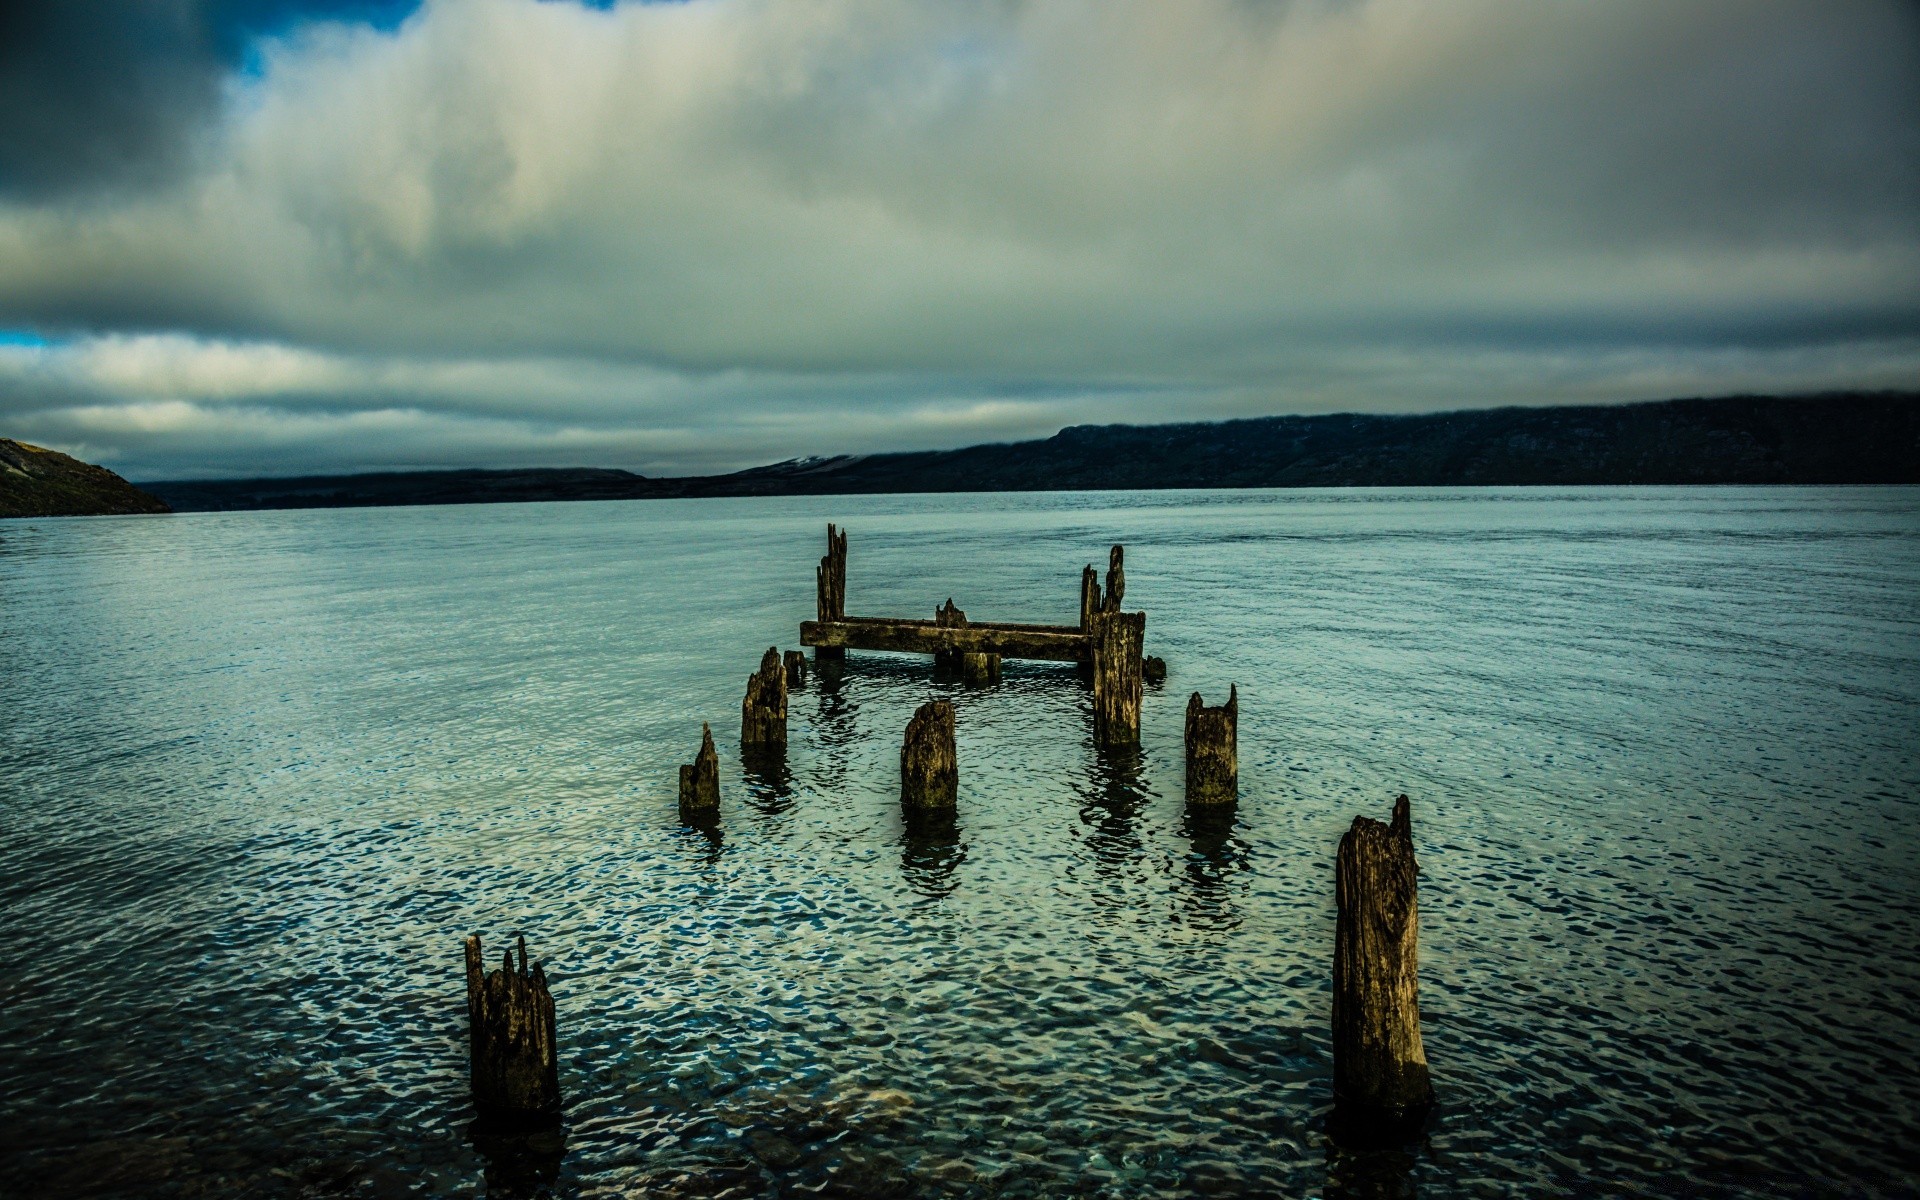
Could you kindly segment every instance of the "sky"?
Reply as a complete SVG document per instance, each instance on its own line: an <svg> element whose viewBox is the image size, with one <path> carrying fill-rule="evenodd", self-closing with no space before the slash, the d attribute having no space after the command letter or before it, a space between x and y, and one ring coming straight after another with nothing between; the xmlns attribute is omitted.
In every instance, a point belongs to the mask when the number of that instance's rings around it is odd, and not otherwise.
<svg viewBox="0 0 1920 1200"><path fill-rule="evenodd" d="M808 455L945 447L1050 435L1065 425L1920 387L1920 4L1897 0L710 0L586 5L570 0L12 0L0 4L0 433L106 464L137 480L456 466L617 466L653 475L708 473Z"/></svg>

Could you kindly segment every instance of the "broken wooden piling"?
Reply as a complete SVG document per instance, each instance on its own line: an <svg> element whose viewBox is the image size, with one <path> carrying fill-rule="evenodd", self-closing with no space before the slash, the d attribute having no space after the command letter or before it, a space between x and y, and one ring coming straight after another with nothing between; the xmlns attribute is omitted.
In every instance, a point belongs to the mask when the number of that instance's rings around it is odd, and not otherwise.
<svg viewBox="0 0 1920 1200"><path fill-rule="evenodd" d="M847 534L829 522L827 529L828 548L817 569L817 619L821 624L843 621L846 615L846 566ZM845 646L815 645L815 660L845 660Z"/></svg>
<svg viewBox="0 0 1920 1200"><path fill-rule="evenodd" d="M1142 694L1142 648L1146 613L1127 613L1105 608L1094 614L1089 632L1092 654L1093 718L1095 737L1103 746L1138 745Z"/></svg>
<svg viewBox="0 0 1920 1200"><path fill-rule="evenodd" d="M1001 675L1000 654L993 652L955 648L936 650L934 656L936 669L957 671L969 686L982 686L999 682ZM965 612L957 608L950 596L942 608L935 611L935 625L936 629L966 629L970 627Z"/></svg>
<svg viewBox="0 0 1920 1200"><path fill-rule="evenodd" d="M1143 658L1142 671L1144 681L1149 684L1158 685L1165 682L1167 674L1167 667L1163 659L1155 656L1147 656Z"/></svg>
<svg viewBox="0 0 1920 1200"><path fill-rule="evenodd" d="M789 691L805 686L808 674L808 666L805 653L798 649L785 651L783 659Z"/></svg>
<svg viewBox="0 0 1920 1200"><path fill-rule="evenodd" d="M693 764L684 764L680 767L679 782L679 803L682 819L691 823L708 820L717 815L719 802L717 753L709 726L703 722L702 744Z"/></svg>
<svg viewBox="0 0 1920 1200"><path fill-rule="evenodd" d="M1207 707L1198 691L1191 694L1185 718L1186 790L1188 803L1196 805L1230 805L1237 801L1237 685L1230 685L1230 698L1223 706Z"/></svg>
<svg viewBox="0 0 1920 1200"><path fill-rule="evenodd" d="M524 936L518 939L519 962L516 970L512 951L506 952L500 969L486 973L480 935L474 934L464 942L470 1025L471 1088L474 1102L483 1118L510 1121L540 1121L556 1117L560 1108L557 1068L555 1011L542 966L536 962L529 970Z"/></svg>
<svg viewBox="0 0 1920 1200"><path fill-rule="evenodd" d="M957 788L957 754L955 738L955 714L952 704L945 700L934 700L918 707L906 729L901 754L901 793L903 808L909 818L951 813L955 809Z"/></svg>
<svg viewBox="0 0 1920 1200"><path fill-rule="evenodd" d="M761 747L784 746L787 740L787 711L788 705L787 674L777 647L769 647L763 656L759 669L748 677L742 709L741 745Z"/></svg>
<svg viewBox="0 0 1920 1200"><path fill-rule="evenodd" d="M1336 871L1337 914L1333 1009L1334 1090L1336 1105L1349 1117L1396 1127L1418 1121L1432 1102L1432 1090L1421 1035L1417 993L1417 867L1411 835L1409 799L1403 794L1396 800L1390 825L1358 816L1339 844Z"/></svg>

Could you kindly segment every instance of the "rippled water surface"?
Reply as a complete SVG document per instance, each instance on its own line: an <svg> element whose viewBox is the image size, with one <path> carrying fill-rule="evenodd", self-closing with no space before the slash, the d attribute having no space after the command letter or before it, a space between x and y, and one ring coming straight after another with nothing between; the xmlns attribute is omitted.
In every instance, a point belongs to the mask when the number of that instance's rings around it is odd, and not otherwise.
<svg viewBox="0 0 1920 1200"><path fill-rule="evenodd" d="M1920 716L1920 490L1600 489L828 498L287 512L0 523L0 1129L0 1192L16 1195L1170 1195L1529 1196L1590 1184L1598 1194L1914 1195L1920 1142ZM1020 663L987 691L936 680L925 659L853 655L843 680L795 693L785 766L742 772L736 742L743 682L767 645L795 646L829 519L850 527L849 610L926 616L949 595L974 618L1073 622L1081 565L1128 545L1128 592L1171 676L1147 695L1138 757L1097 754L1074 668ZM1332 852L1355 814L1385 818L1396 792L1410 793L1421 869L1422 1009L1440 1106L1420 1144L1363 1153L1328 1141ZM523 930L554 981L568 1119L560 1137L503 1143L469 1130L460 937ZM912 708L937 693L955 701L962 774L954 840L909 840L897 815L898 742ZM1189 691L1219 699L1240 685L1242 801L1231 824L1190 820L1182 804L1181 720ZM679 826L674 783L706 720L721 747L724 822L714 838Z"/></svg>

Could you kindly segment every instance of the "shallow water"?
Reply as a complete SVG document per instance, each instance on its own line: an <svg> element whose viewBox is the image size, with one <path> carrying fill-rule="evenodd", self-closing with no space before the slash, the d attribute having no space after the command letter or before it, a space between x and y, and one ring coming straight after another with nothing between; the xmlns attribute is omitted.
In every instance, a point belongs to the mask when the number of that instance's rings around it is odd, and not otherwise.
<svg viewBox="0 0 1920 1200"><path fill-rule="evenodd" d="M1920 878L1914 833L1920 769L1920 489L1591 489L868 497L217 514L0 523L0 1065L0 1193L28 1195L1166 1195L1531 1196L1589 1184L1605 1194L1915 1195L1920 1167ZM1080 567L1127 543L1128 593L1171 677L1147 695L1138 757L1097 754L1073 668L1011 662L998 689L937 682L925 660L854 655L842 681L795 693L786 768L743 774L735 741L743 682L767 644L796 645L828 519L850 527L849 611L925 615L949 595L975 619L1074 621ZM1327 1138L1333 848L1355 814L1381 817L1407 791L1421 865L1423 1025L1440 1104L1421 1143L1382 1151L1343 1150ZM481 930L495 953L520 929L554 980L568 1116L562 1138L503 1144L469 1131L460 937ZM938 693L956 703L962 771L954 841L908 840L897 813L898 738L915 704ZM1182 811L1181 719L1188 691L1219 699L1240 685L1242 804L1225 828ZM724 824L714 839L678 825L674 786L706 720L721 747Z"/></svg>

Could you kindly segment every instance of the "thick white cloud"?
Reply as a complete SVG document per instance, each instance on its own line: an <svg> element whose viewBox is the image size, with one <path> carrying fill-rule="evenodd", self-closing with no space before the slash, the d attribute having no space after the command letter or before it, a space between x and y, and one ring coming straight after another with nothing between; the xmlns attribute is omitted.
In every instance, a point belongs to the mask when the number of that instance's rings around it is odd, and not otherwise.
<svg viewBox="0 0 1920 1200"><path fill-rule="evenodd" d="M617 463L644 469L705 469L800 454L1029 436L1075 420L1156 420L1343 407L1386 408L1910 384L1920 372L1920 20L1895 0L1614 0L1600 4L1402 0L920 4L722 0L598 10L530 0L433 0L396 31L322 25L266 47L204 139L198 171L147 195L0 208L0 321L79 340L0 357L0 416L39 434L84 429L112 461L146 470L246 470L262 446L273 469L464 461Z"/></svg>

